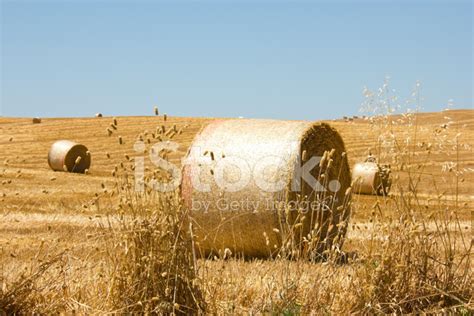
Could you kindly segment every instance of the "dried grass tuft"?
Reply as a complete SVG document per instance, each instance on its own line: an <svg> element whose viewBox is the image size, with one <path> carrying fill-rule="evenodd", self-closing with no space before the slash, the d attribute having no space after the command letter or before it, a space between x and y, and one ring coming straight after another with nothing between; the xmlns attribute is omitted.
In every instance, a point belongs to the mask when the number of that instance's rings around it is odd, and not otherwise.
<svg viewBox="0 0 474 316"><path fill-rule="evenodd" d="M107 248L118 250L110 253L110 259L115 267L111 293L112 303L117 312L137 313L178 314L202 314L206 307L199 283L197 267L191 244L188 215L181 202L178 192L165 193L152 190L146 190L140 193L130 191L128 185L132 180L126 172L118 174L114 171L113 176L117 178L116 194L121 197L119 207L127 216L119 215L119 228L114 230L113 245Z"/></svg>
<svg viewBox="0 0 474 316"><path fill-rule="evenodd" d="M58 277L57 270L64 271L65 261L65 254L61 253L42 260L38 260L26 270L23 271L7 284L4 281L0 274L0 280L3 285L0 289L0 314L11 315L31 314L56 313L64 310L64 306L61 297L63 292L62 288L63 286L62 279Z"/></svg>

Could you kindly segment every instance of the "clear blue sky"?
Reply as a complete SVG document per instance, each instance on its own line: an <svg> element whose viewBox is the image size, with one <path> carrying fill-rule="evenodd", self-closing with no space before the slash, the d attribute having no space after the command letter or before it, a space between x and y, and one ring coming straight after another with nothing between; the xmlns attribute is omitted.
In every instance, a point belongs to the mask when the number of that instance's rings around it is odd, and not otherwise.
<svg viewBox="0 0 474 316"><path fill-rule="evenodd" d="M357 114L363 98L361 92L364 85L375 89L381 85L385 76L390 74L392 87L396 89L402 98L408 96L417 79L422 81L425 111L438 111L445 107L450 98L458 108L473 108L473 10L471 1L338 1L334 2L310 1L199 1L192 2L110 1L1 1L1 62L1 115L6 116L90 116L99 111L107 115L151 115L155 104L167 114L183 116L245 117L295 119L325 119Z"/></svg>

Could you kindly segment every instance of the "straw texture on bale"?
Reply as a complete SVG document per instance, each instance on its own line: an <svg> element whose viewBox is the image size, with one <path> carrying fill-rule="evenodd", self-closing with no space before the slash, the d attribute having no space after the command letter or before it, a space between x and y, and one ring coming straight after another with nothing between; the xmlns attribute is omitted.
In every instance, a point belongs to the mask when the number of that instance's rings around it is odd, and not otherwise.
<svg viewBox="0 0 474 316"><path fill-rule="evenodd" d="M183 167L183 177L181 192L185 206L190 209L191 219L194 229L197 250L202 257L222 253L228 250L246 257L267 257L276 253L289 233L293 233L297 236L307 236L312 229L318 228L318 252L330 247L336 235L341 233L336 225L349 217L350 207L347 202L346 191L350 186L351 177L343 141L339 134L327 124L302 121L286 121L239 119L216 121L205 127L196 137L189 151ZM318 191L302 180L299 189L293 180L300 166L306 163L301 158L321 157L328 151L332 151L331 167L326 172L326 183L332 183L333 190ZM328 200L329 196L334 198L329 204L330 212L313 209L304 214L305 219L301 225L290 225L301 219L301 213L294 209L289 211L288 205L296 201L298 206L315 201ZM310 170L314 178L318 179L324 167L318 164ZM250 179L238 190L230 189L225 185L238 183L242 179ZM268 189L259 179L265 179L264 183L280 183L280 186ZM196 182L210 185L207 191L196 187ZM298 231L289 232L283 223L288 223L290 228ZM216 183L216 177L222 177L225 181ZM338 185L329 180L339 180ZM244 167L237 168L243 162ZM342 236L346 233L343 227Z"/></svg>
<svg viewBox="0 0 474 316"><path fill-rule="evenodd" d="M52 145L48 154L48 161L49 165L53 170L58 171L63 171L80 173L84 173L90 167L91 161L91 156L87 148L83 145L67 140L59 140Z"/></svg>

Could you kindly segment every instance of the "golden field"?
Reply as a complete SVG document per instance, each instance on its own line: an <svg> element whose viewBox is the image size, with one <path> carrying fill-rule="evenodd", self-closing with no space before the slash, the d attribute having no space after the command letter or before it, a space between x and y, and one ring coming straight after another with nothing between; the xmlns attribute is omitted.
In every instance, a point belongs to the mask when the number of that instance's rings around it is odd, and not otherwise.
<svg viewBox="0 0 474 316"><path fill-rule="evenodd" d="M450 110L437 113L421 113L407 119L403 116L388 116L380 120L360 119L327 121L343 136L350 165L364 160L369 152L381 157L381 162L392 162L394 185L389 197L353 195L352 214L344 250L355 254L362 259L342 264L323 262L314 263L276 259L248 261L233 259L197 260L197 280L207 312L228 314L239 313L315 314L326 313L368 313L432 311L455 308L457 312L472 312L472 290L467 292L462 282L472 281L470 256L472 241L472 215L474 200L472 174L474 170L474 110ZM7 293L20 275L31 275L40 264L60 253L62 262L52 270L38 276L37 293L26 295L24 299L34 301L28 308L41 312L73 310L88 313L123 311L112 302L110 279L114 272L108 258L114 254L106 239L109 217L115 214L117 196L113 194L116 179L112 174L114 167L127 160L125 156L134 157L133 145L139 134L151 134L163 125L183 131L172 139L180 144L179 152L169 154L169 161L179 165L194 137L212 118L150 117L117 117L117 128L110 137L106 131L112 122L112 117L66 118L43 119L40 124L33 124L29 118L0 118L0 206L0 273L2 290ZM87 175L51 171L46 157L51 144L58 139L69 139L86 145L92 154L92 165ZM411 267L398 260L419 255L420 249L438 252L441 265L433 263L434 276L440 283L428 283L430 287L422 294L410 281L416 277L406 274ZM431 236L412 245L396 222L405 212L422 224L424 230L414 231L416 238L424 233ZM371 260L395 272L384 281L373 281L377 267L364 266ZM441 271L446 258L457 264L450 279ZM438 234L447 244L438 249L438 245L422 248ZM379 136L389 130L393 135L392 141L381 140ZM402 156L394 165L389 147ZM414 250L405 257L404 249L397 248L404 244ZM385 244L384 237L395 235L393 244ZM397 271L404 275L408 281L399 283ZM468 273L458 274L467 263ZM395 263L385 262L382 258L392 258ZM447 290L459 286L459 292ZM184 311L179 305L173 311ZM118 136L122 136L123 144L119 143ZM205 311L186 310L195 313ZM446 254L448 247L453 253Z"/></svg>

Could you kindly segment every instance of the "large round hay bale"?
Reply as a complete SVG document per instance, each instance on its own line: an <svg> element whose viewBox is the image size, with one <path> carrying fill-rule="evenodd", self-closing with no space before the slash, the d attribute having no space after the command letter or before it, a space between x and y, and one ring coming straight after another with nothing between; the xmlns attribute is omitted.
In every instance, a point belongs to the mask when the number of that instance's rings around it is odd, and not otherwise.
<svg viewBox="0 0 474 316"><path fill-rule="evenodd" d="M87 148L83 145L67 140L60 140L53 143L48 154L48 163L51 168L56 171L63 171L70 172L83 173L90 167L91 161L91 156Z"/></svg>
<svg viewBox="0 0 474 316"><path fill-rule="evenodd" d="M240 119L215 121L203 129L196 137L184 162L181 192L184 203L190 211L198 251L202 255L223 254L227 247L232 253L252 257L266 257L276 255L289 241L300 250L309 247L308 233L315 253L321 253L332 245L337 236L339 246L343 240L350 211L350 171L343 141L338 132L327 124L301 121L286 121Z"/></svg>

